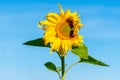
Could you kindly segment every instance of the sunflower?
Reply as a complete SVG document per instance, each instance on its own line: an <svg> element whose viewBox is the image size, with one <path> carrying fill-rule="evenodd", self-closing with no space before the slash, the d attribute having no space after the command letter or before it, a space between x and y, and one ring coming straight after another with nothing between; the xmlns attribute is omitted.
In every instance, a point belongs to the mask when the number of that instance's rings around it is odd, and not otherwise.
<svg viewBox="0 0 120 80"><path fill-rule="evenodd" d="M58 6L60 9L60 14L56 13L49 13L46 15L46 19L48 20L40 21L38 24L38 26L42 26L41 25L43 26L42 29L45 30L45 33L43 38L45 42L45 45L49 44L50 42L51 46L50 52L54 51L58 51L58 52L61 56L65 56L67 54L68 50L71 50L73 45L78 46L82 46L81 42L82 43L83 42L82 38L84 38L80 35L78 35L78 33L79 29L84 25L82 24L81 24L79 16L77 13L78 12L75 12L71 13L69 8L68 10L67 8L66 12L64 12L60 4L58 4Z"/></svg>

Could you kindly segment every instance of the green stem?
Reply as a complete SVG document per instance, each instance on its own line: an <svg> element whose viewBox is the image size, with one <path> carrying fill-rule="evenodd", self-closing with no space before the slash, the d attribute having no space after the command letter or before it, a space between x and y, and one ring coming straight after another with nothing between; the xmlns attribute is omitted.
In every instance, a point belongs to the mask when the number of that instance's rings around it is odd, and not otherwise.
<svg viewBox="0 0 120 80"><path fill-rule="evenodd" d="M58 52L56 50L56 52L58 55L61 60L62 58ZM57 72L59 77L60 80L61 78L61 76L59 72Z"/></svg>
<svg viewBox="0 0 120 80"><path fill-rule="evenodd" d="M61 80L64 80L64 76L63 78L65 71L65 59L63 55L61 58L61 63L62 67L61 65L62 69L62 76Z"/></svg>
<svg viewBox="0 0 120 80"><path fill-rule="evenodd" d="M61 57L61 58L62 70L62 77L63 77L65 70L65 65L64 56Z"/></svg>
<svg viewBox="0 0 120 80"><path fill-rule="evenodd" d="M64 79L66 75L71 68L78 63L80 62L78 61L74 63L69 66L66 70L63 76Z"/></svg>

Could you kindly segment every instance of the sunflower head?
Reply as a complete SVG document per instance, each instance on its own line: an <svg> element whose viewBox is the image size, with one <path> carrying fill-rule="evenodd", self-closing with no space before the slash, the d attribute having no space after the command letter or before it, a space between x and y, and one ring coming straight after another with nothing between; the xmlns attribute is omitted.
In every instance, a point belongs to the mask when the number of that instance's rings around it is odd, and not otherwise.
<svg viewBox="0 0 120 80"><path fill-rule="evenodd" d="M46 16L46 20L42 21L41 20L38 24L39 26L43 25L42 29L45 30L45 33L43 38L45 42L45 44L46 46L49 42L51 45L51 51L50 49L51 53L53 51L58 51L59 54L63 56L66 55L68 50L72 48L73 45L79 46L83 46L82 45L81 43L83 42L82 38L83 37L78 34L79 29L84 25L82 24L81 24L79 16L77 13L78 12L75 12L71 13L69 8L68 10L67 8L66 12L64 12L60 4L58 4L58 6L60 9L60 14L56 13L48 13Z"/></svg>

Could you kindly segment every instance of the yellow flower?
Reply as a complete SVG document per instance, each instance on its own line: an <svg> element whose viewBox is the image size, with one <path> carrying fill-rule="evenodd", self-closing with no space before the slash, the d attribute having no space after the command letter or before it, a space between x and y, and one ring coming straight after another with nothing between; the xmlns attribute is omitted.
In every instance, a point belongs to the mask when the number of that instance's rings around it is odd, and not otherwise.
<svg viewBox="0 0 120 80"><path fill-rule="evenodd" d="M60 4L58 4L58 6L60 9L60 14L56 13L49 13L46 15L46 19L48 20L42 21L41 21L37 24L40 26L42 25L43 26L43 30L45 30L45 33L43 38L45 42L45 46L46 45L49 43L51 44L51 48L50 52L54 51L58 51L59 54L63 56L65 56L66 55L68 50L72 48L73 45L80 46L82 46L81 42L83 42L82 37L83 36L78 35L78 33L79 29L84 25L82 24L81 23L79 17L77 13L78 12L75 12L71 13L69 8L68 10L67 8L66 12L64 12Z"/></svg>

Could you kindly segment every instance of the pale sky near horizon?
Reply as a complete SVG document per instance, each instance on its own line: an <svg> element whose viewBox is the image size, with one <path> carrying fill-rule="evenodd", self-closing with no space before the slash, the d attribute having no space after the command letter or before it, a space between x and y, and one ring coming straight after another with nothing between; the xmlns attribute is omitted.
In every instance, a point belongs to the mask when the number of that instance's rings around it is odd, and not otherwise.
<svg viewBox="0 0 120 80"><path fill-rule="evenodd" d="M44 33L39 27L38 29L37 23L41 20L45 20L44 16L49 12L55 12L59 13L58 3L60 3L65 11L68 7L72 12L76 10L81 17L82 22L85 26L81 29L82 30L78 33L84 36L84 43L88 46L89 54L94 57L110 65L110 67L102 67L89 64L81 63L83 64L78 64L71 69L67 75L66 80L119 80L120 78L119 73L120 75L120 65L119 61L120 61L119 55L120 49L120 1L118 0L97 0L93 1L87 0L37 0L1 0L0 3L0 80L59 80L57 74L48 70L44 67L44 63L49 61L53 62L58 66L60 66L60 62L58 57L54 52L51 56L49 53L49 49L47 48L35 47L23 45L24 42L42 37ZM69 51L67 58L66 56L66 64L70 65L69 64L79 59Z"/></svg>

